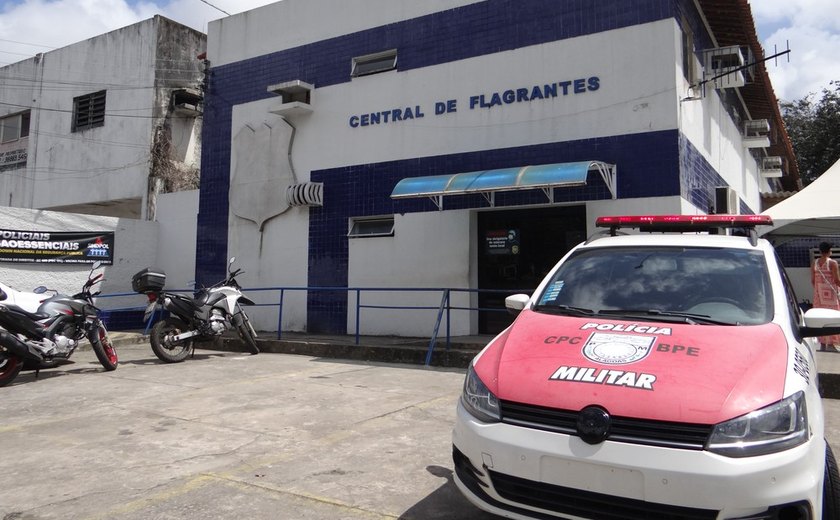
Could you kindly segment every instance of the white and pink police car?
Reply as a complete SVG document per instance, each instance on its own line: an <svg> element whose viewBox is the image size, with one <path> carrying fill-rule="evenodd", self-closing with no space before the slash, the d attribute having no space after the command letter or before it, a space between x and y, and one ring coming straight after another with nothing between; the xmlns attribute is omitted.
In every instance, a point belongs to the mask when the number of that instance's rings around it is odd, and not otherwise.
<svg viewBox="0 0 840 520"><path fill-rule="evenodd" d="M772 244L757 237L755 226L773 224L767 216L712 215L706 216L604 217L595 223L611 230L572 249L554 268L531 296L517 294L506 299L507 308L519 314L513 324L491 341L473 361L467 375L453 433L453 455L458 489L479 508L504 517L526 519L774 519L781 520L840 519L840 480L834 456L824 436L824 422L815 364L815 336L840 332L840 312L814 308L803 314ZM636 228L644 233L620 233L619 228Z"/></svg>

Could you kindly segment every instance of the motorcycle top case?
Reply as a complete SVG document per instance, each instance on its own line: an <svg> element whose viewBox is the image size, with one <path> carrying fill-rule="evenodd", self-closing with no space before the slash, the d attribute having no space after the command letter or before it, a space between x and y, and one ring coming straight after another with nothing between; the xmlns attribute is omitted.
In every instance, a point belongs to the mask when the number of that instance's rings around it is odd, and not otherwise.
<svg viewBox="0 0 840 520"><path fill-rule="evenodd" d="M166 275L164 271L158 268L150 267L137 272L132 278L132 287L135 292L142 293L159 291L163 289L165 285Z"/></svg>

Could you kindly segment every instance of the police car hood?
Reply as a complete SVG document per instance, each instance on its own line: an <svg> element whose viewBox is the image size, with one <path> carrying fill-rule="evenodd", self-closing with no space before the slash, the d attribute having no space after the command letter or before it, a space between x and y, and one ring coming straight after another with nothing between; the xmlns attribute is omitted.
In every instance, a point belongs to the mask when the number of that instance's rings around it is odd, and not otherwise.
<svg viewBox="0 0 840 520"><path fill-rule="evenodd" d="M749 412L782 399L789 356L784 332L775 324L748 326L695 325L641 321L603 320L552 315L524 310L509 329L488 346L475 363L476 372L489 389L501 400L574 411L580 410L589 405L599 405L615 416L701 424L714 424Z"/></svg>

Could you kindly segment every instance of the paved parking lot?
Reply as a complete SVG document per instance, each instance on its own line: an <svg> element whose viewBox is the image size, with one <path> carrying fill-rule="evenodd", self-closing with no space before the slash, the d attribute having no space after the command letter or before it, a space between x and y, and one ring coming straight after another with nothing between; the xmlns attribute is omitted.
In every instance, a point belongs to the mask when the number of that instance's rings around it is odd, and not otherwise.
<svg viewBox="0 0 840 520"><path fill-rule="evenodd" d="M160 364L146 344L120 345L121 366L114 372L104 373L89 350L76 353L73 364L41 373L37 381L32 372L24 372L14 384L0 390L0 444L3 454L0 475L0 518L7 520L78 519L380 519L491 519L464 500L452 482L450 432L464 371L459 369L432 369L409 365L388 365L280 354L244 355L239 353L199 350L195 358L176 365ZM840 401L825 399L831 443L840 447Z"/></svg>
<svg viewBox="0 0 840 520"><path fill-rule="evenodd" d="M41 373L37 381L32 372L24 372L13 384L0 390L0 444L3 454L0 475L0 518L7 520L76 519L339 519L384 518L427 519L487 518L462 498L452 482L450 431L463 378L463 370L429 369L408 365L379 365L293 355L265 354L258 356L199 350L195 358L174 366L159 363L147 345L119 346L121 365L115 372L103 372L90 351L77 352L71 365Z"/></svg>

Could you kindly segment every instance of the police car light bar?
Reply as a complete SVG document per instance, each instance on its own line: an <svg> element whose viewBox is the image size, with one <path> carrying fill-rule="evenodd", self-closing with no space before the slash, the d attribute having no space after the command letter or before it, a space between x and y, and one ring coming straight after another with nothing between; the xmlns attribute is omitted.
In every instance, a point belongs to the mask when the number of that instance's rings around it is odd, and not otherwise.
<svg viewBox="0 0 840 520"><path fill-rule="evenodd" d="M736 215L716 214L714 215L669 215L600 217L596 219L596 227L609 227L611 236L615 236L619 228L636 228L643 232L706 232L710 234L718 234L722 228L740 228L748 233L750 242L754 247L757 243L758 237L755 227L759 225L773 225L772 218L766 215Z"/></svg>
<svg viewBox="0 0 840 520"><path fill-rule="evenodd" d="M636 216L603 216L596 219L596 227L625 228L643 228L653 230L675 230L673 229L702 231L716 228L750 228L760 225L773 225L772 217L765 215L738 215L716 214L714 215L658 215Z"/></svg>

